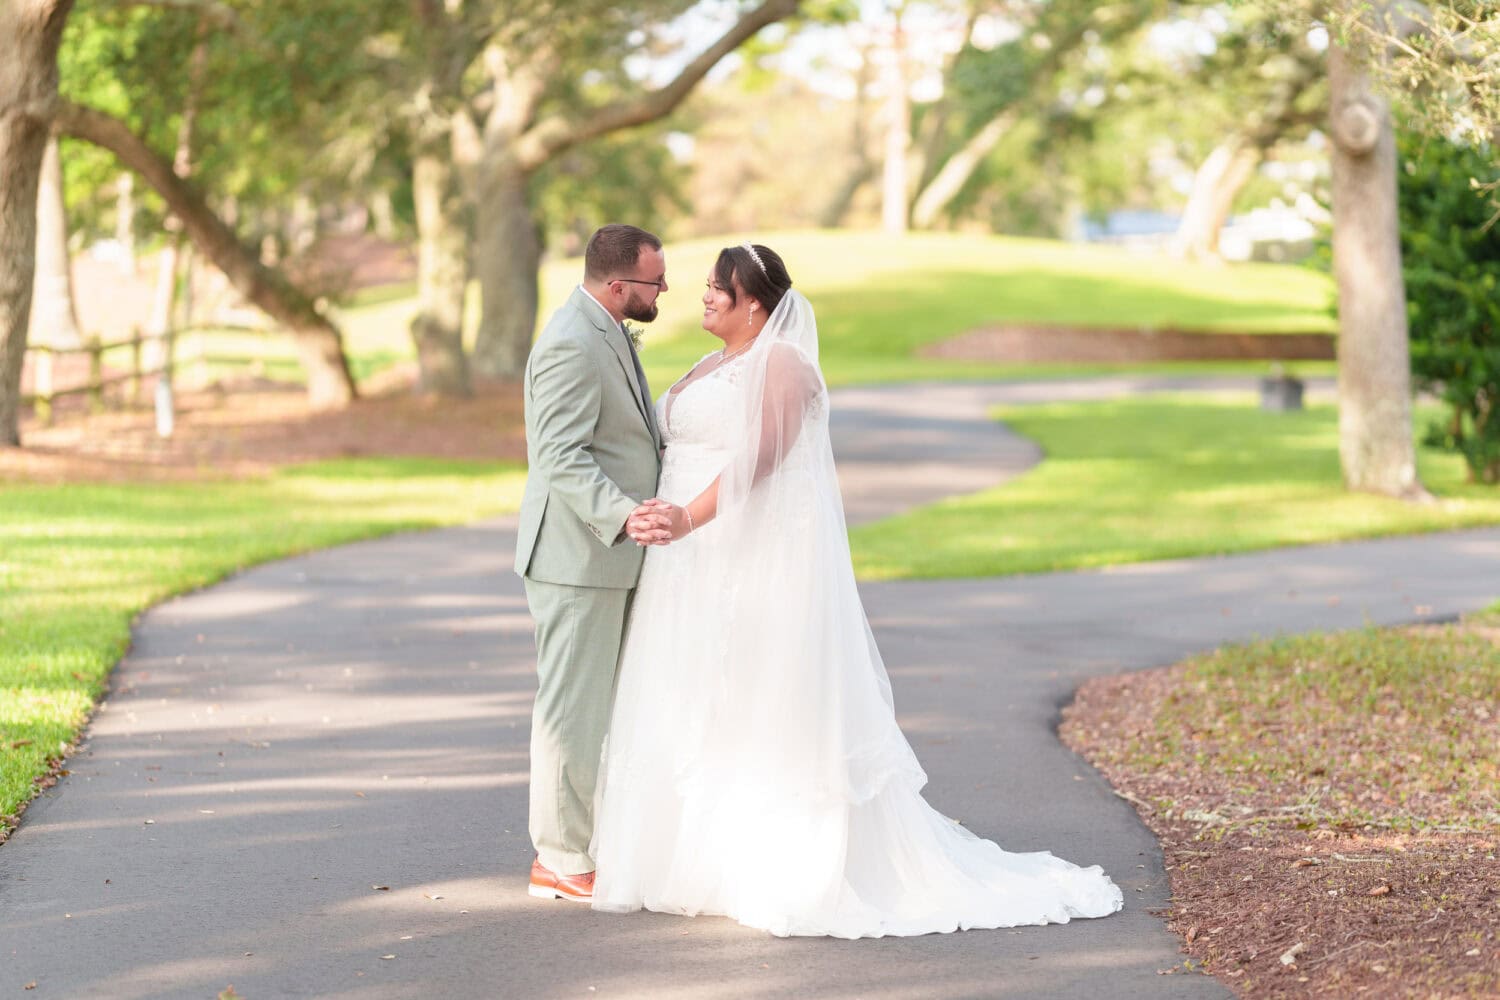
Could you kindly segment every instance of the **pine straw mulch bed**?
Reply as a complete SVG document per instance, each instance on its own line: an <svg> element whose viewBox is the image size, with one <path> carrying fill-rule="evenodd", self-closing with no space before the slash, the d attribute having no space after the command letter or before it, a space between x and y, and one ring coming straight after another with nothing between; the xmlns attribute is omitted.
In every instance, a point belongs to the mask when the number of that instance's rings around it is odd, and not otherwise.
<svg viewBox="0 0 1500 1000"><path fill-rule="evenodd" d="M413 366L401 366L361 385L362 398L343 410L313 410L300 389L252 378L180 394L173 437L157 437L153 411L138 407L88 414L79 398L49 426L23 419L21 449L0 448L0 480L52 483L170 481L263 475L283 465L345 457L426 457L499 461L525 461L525 446L521 396L517 383L479 382L473 398L457 400L420 395L412 391Z"/></svg>
<svg viewBox="0 0 1500 1000"><path fill-rule="evenodd" d="M1288 638L1229 648L1170 667L1087 682L1064 713L1062 738L1101 770L1161 840L1173 893L1168 924L1183 937L1184 964L1162 973L1207 972L1245 998L1374 997L1469 998L1500 995L1500 617L1492 613L1462 623Z"/></svg>

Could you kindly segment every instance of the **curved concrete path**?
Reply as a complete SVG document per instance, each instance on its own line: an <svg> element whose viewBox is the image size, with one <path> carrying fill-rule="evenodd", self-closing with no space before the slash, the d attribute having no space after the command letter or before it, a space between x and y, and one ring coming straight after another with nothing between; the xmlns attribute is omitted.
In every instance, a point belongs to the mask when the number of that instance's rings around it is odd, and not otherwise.
<svg viewBox="0 0 1500 1000"><path fill-rule="evenodd" d="M1158 847L1127 805L1054 737L1057 710L1083 678L1169 662L1189 652L1257 634L1448 616L1500 596L1500 529L1014 579L867 585L862 592L894 682L900 719L930 774L929 800L1012 850L1050 849L1080 863L1100 863L1125 887L1126 912L1108 919L1048 927L856 942L772 938L721 919L606 915L526 897L526 746L533 681L531 627L519 583L510 573L512 522L366 542L254 569L208 591L168 602L146 614L67 778L32 805L20 830L0 851L0 996L208 999L230 984L247 1000L281 997L999 998L1227 997L1206 976L1157 974L1181 962L1175 938L1151 911L1169 902ZM863 519L938 494L978 488L1035 459L1035 448L984 419L984 408L998 400L1149 390L1141 381L842 391L835 428L850 509ZM879 457L898 460L902 475L886 474Z"/></svg>

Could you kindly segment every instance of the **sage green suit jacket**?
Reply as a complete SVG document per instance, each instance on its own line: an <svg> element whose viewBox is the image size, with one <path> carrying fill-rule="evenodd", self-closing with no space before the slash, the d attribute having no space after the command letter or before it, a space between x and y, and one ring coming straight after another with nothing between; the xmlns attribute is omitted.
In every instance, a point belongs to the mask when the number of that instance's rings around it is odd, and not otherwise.
<svg viewBox="0 0 1500 1000"><path fill-rule="evenodd" d="M523 387L529 471L520 514L515 570L524 577L543 582L587 587L634 588L645 552L623 534L626 520L639 502L655 495L660 471L660 438L644 374L623 331L603 308L578 287L550 320L530 352Z"/></svg>

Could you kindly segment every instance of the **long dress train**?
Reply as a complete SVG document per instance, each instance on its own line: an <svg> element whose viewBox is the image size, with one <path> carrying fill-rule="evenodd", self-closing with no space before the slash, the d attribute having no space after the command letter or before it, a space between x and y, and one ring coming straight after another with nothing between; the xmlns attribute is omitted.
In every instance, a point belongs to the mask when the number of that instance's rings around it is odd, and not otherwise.
<svg viewBox="0 0 1500 1000"><path fill-rule="evenodd" d="M719 517L676 543L648 551L625 638L597 802L595 909L724 915L779 935L824 935L853 938L1049 923L1110 914L1122 907L1122 893L1098 866L1083 868L1045 853L1009 853L930 808L919 792L927 778L896 722L889 683L854 584L827 434L827 397L819 379L771 461L745 476L742 503L721 504ZM678 504L692 499L743 452L747 412L769 413L770 379L751 352L664 396L657 409L666 449L659 495Z"/></svg>

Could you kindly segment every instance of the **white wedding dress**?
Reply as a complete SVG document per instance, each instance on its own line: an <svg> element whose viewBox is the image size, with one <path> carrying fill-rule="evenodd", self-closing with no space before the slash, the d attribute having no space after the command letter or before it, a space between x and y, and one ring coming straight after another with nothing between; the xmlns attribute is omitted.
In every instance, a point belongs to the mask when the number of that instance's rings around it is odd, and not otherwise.
<svg viewBox="0 0 1500 1000"><path fill-rule="evenodd" d="M827 396L819 379L769 478L759 478L738 505L720 502L720 516L674 544L648 550L630 615L596 801L594 909L724 915L774 934L857 938L1040 924L1107 915L1122 908L1122 893L1099 867L1082 868L1046 853L1008 853L933 810L919 794L927 779L896 722L889 683L857 596L827 435ZM765 360L752 351L664 396L657 408L666 448L658 495L680 505L694 498L745 449L747 392L767 395Z"/></svg>

